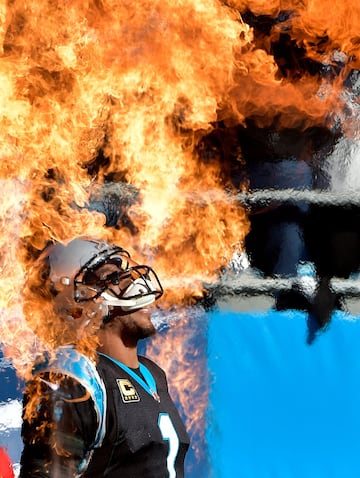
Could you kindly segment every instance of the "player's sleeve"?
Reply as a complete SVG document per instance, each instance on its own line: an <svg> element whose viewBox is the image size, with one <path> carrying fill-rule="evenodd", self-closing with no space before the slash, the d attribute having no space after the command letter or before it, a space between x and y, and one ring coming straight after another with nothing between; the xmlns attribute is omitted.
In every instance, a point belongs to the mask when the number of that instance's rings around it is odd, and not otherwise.
<svg viewBox="0 0 360 478"><path fill-rule="evenodd" d="M72 378L57 375L56 377L47 374L32 381L28 386L24 395L23 406L23 413L22 436L24 446L21 458L20 478L69 478L73 478L78 475L78 471L94 439L96 431L96 415L93 402L86 390Z"/></svg>

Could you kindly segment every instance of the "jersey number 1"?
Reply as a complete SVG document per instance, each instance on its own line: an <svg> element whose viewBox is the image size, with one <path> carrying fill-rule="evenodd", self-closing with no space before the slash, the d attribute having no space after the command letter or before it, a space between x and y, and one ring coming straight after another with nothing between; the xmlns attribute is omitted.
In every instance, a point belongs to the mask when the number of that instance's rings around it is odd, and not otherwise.
<svg viewBox="0 0 360 478"><path fill-rule="evenodd" d="M168 413L160 413L158 420L158 425L162 435L162 439L169 441L169 449L167 459L167 467L169 474L169 478L176 478L175 463L179 447L179 439L173 424L170 417Z"/></svg>

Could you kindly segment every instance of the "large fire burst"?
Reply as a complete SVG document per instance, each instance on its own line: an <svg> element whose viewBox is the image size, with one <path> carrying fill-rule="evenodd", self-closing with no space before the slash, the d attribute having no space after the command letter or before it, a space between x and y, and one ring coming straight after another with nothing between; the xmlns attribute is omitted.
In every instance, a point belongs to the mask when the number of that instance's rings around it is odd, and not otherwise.
<svg viewBox="0 0 360 478"><path fill-rule="evenodd" d="M104 0L9 0L0 2L0 72L1 142L0 146L1 222L1 311L0 332L4 353L13 363L21 377L26 377L37 351L50 346L46 342L47 323L36 325L44 328L42 344L23 312L23 287L30 264L49 241L62 241L80 235L89 235L111 239L129 249L137 260L151 262L161 278L166 291L164 305L188 304L203 294L203 283L215 282L220 271L229 264L233 255L241 253L249 225L244 209L236 199L236 192L246 189L246 181L241 178L235 182L231 173L242 168L244 159L241 149L232 139L237 127L246 128L249 119L259 127L296 128L300 131L318 125L331 127L344 118L343 84L350 72L358 67L360 7L354 2L346 1L329 3L322 0L238 0L223 2L216 0L156 0L135 2ZM279 54L279 46L288 44L298 54L290 58ZM347 131L354 135L354 126Z"/></svg>

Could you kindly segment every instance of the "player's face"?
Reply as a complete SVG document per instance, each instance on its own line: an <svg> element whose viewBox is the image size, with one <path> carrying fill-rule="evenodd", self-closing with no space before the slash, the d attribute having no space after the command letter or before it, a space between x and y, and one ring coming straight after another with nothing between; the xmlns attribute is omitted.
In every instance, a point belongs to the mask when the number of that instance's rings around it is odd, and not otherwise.
<svg viewBox="0 0 360 478"><path fill-rule="evenodd" d="M118 327L120 334L124 341L137 341L148 337L154 334L156 330L151 320L151 306L139 309L132 312L124 312L121 307L117 307L109 306L109 311L111 318L111 322ZM119 270L115 264L105 264L95 272L97 276L101 280L105 280ZM131 283L131 276L125 276L125 278L111 285L113 291L118 294L126 289Z"/></svg>

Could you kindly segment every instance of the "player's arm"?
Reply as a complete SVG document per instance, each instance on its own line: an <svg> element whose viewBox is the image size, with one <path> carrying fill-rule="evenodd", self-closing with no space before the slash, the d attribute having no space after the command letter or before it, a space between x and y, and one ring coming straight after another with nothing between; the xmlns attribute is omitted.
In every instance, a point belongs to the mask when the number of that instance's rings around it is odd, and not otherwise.
<svg viewBox="0 0 360 478"><path fill-rule="evenodd" d="M24 398L22 434L24 446L21 461L20 478L53 478L57 477L68 478L76 476L80 465L83 461L94 438L96 427L96 417L92 401L85 389L71 378L46 375L31 382L27 388Z"/></svg>

